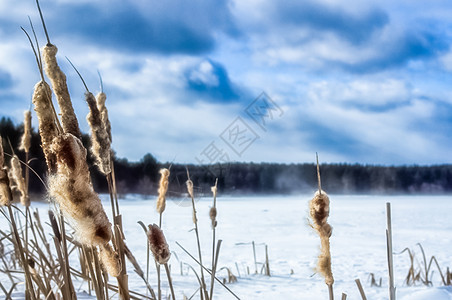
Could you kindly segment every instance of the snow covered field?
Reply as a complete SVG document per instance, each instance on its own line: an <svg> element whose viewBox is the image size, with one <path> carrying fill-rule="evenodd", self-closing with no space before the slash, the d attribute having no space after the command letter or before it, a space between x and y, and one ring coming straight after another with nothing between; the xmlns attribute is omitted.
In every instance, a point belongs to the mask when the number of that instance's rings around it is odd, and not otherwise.
<svg viewBox="0 0 452 300"><path fill-rule="evenodd" d="M224 240L220 252L219 267L228 267L239 280L235 283L227 285L241 299L328 299L328 291L323 279L314 273L317 255L319 251L319 238L308 224L308 203L311 195L259 197L220 197L217 202L218 214L217 238ZM348 295L347 299L361 299L354 280L360 278L368 299L388 299L388 288L385 237L386 222L385 203L392 202L393 239L394 252L400 252L406 247L414 249L418 260L423 261L417 243L422 243L428 259L434 254L444 272L447 266L452 267L452 222L450 217L452 210L452 196L337 196L331 195L331 210L329 222L333 227L331 243L335 298L340 299L342 292ZM181 274L181 262L189 264L198 271L197 264L176 245L176 241L197 257L195 233L190 231L193 227L190 203L188 199L169 199L164 214L162 227L173 254L170 261L177 299L182 299L184 295L191 296L197 289L196 277L184 263ZM128 195L120 203L120 209L123 216L126 242L144 269L146 265L146 241L144 233L136 221L142 221L146 224L158 223L154 198L147 199L140 196ZM433 287L407 287L403 283L410 265L408 253L394 256L397 299L433 299L437 300L452 299L452 288L441 287L441 279L436 268L432 277ZM209 198L201 198L196 201L204 263L208 267L211 261L212 235L208 213L213 201ZM265 262L264 242L268 246L271 277L256 274L251 241L256 243L257 262ZM145 293L144 283L133 272L133 268L129 265L130 288ZM215 288L215 299L236 299L217 282ZM375 274L376 279L382 278L382 287L370 287L369 273ZM155 289L156 283L155 270L151 267L150 282ZM43 216L48 204L35 204ZM103 196L106 213L111 211L108 199ZM221 278L228 277L225 269L217 275ZM164 280L164 294L169 291Z"/></svg>

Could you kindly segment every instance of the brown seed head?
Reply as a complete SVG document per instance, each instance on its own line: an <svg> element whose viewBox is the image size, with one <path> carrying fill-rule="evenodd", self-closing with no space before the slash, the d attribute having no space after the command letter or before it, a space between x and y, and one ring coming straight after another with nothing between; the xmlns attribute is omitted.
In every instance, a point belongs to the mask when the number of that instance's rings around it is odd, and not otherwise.
<svg viewBox="0 0 452 300"><path fill-rule="evenodd" d="M186 182L188 194L189 194L191 198L194 198L193 183L191 180L192 179L188 179Z"/></svg>
<svg viewBox="0 0 452 300"><path fill-rule="evenodd" d="M49 171L51 173L55 172L55 159L53 154L50 150L50 146L54 137L58 135L58 131L53 111L51 99L51 90L48 84L44 81L39 81L35 86L33 95L32 99L38 119L39 123L39 131L41 138L41 145L45 156Z"/></svg>
<svg viewBox="0 0 452 300"><path fill-rule="evenodd" d="M109 243L104 245L99 246L100 253L100 258L101 262L104 266L110 276L114 277L118 277L120 275L122 267L121 265L121 261L118 253L114 251L110 244Z"/></svg>
<svg viewBox="0 0 452 300"><path fill-rule="evenodd" d="M168 189L170 172L168 169L164 168L160 170L160 172L161 176L159 184L158 195L157 203L156 207L159 214L162 214L165 209L166 205L166 194Z"/></svg>
<svg viewBox="0 0 452 300"><path fill-rule="evenodd" d="M100 170L104 175L108 175L111 171L111 162L110 157L111 149L110 140L108 136L107 132L102 121L101 114L96 103L96 100L93 94L89 92L85 93L85 98L88 104L89 109L89 113L87 116L87 120L92 132L91 136L92 148L92 152L96 160L96 163Z"/></svg>
<svg viewBox="0 0 452 300"><path fill-rule="evenodd" d="M19 147L19 149L24 151L28 153L31 146L31 129L32 131L31 124L31 111L28 110L24 112L24 132L22 136L21 143Z"/></svg>
<svg viewBox="0 0 452 300"><path fill-rule="evenodd" d="M64 134L54 139L51 149L56 158L57 166L57 172L53 175L49 176L49 193L59 204L62 211L72 222L76 231L76 237L81 243L94 246L106 244L110 241L112 235L110 223L101 203L99 196L94 192L86 159L86 150L83 146L80 140L71 134Z"/></svg>
<svg viewBox="0 0 452 300"><path fill-rule="evenodd" d="M10 188L10 184L8 175L8 171L4 165L4 155L2 142L2 138L0 135L0 206L10 205L10 204L12 200L12 193Z"/></svg>
<svg viewBox="0 0 452 300"><path fill-rule="evenodd" d="M151 250L155 259L159 264L163 264L167 263L171 255L169 248L164 235L161 229L155 224L147 226L149 227L148 234L148 238Z"/></svg>
<svg viewBox="0 0 452 300"><path fill-rule="evenodd" d="M112 142L111 125L110 121L109 120L108 112L107 108L105 104L106 100L106 94L102 92L96 95L96 99L98 110L99 110L101 114L101 118L110 141L110 143Z"/></svg>
<svg viewBox="0 0 452 300"><path fill-rule="evenodd" d="M329 239L332 233L332 229L331 225L327 223L327 219L329 216L329 207L330 203L328 195L323 191L316 191L314 198L310 202L310 215L313 222L312 226L318 233L320 237L321 241L321 253L319 256L317 267L317 271L324 276L326 284L331 285L333 284L334 280L331 268L331 264L330 243Z"/></svg>
<svg viewBox="0 0 452 300"><path fill-rule="evenodd" d="M28 195L24 177L22 175L22 170L19 159L16 154L11 159L11 175L12 181L14 181L17 190L20 194L20 201L22 205L26 207L30 205L30 201Z"/></svg>
<svg viewBox="0 0 452 300"><path fill-rule="evenodd" d="M212 228L216 227L217 223L216 218L217 214L217 210L216 207L212 207L210 210L209 214L211 221Z"/></svg>
<svg viewBox="0 0 452 300"><path fill-rule="evenodd" d="M47 44L43 49L43 56L45 64L45 71L51 82L60 108L62 125L65 133L70 133L79 138L81 138L81 134L76 116L72 104L66 81L66 76L60 68L57 62L56 55L58 50L55 45Z"/></svg>

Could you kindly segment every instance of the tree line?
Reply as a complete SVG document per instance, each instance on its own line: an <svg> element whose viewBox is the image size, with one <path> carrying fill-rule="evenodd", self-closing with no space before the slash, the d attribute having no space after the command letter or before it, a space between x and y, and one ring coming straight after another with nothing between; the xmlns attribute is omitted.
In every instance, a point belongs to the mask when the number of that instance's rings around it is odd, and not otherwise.
<svg viewBox="0 0 452 300"><path fill-rule="evenodd" d="M113 155L115 174L119 193L134 193L152 195L157 193L160 168L170 167L171 172L169 190L169 196L178 197L184 196L186 192L187 169L198 195L209 195L211 186L218 180L218 186L220 193L233 195L254 194L285 194L310 193L317 189L316 165L312 163L283 164L273 163L251 163L239 162L227 164L207 165L188 165L164 163L158 161L152 154L148 153L139 162L132 162ZM426 166L411 165L407 166L392 166L370 165L339 163L341 164L320 164L322 188L330 193L343 194L439 194L452 192L452 165L447 164ZM30 176L30 191L34 193L45 193L45 187L38 176L45 180L46 174L46 166L40 143L40 135L33 129L29 166L37 173ZM23 124L16 125L8 118L2 117L0 121L0 133L2 137L5 152L10 154L14 151L21 160L25 160L24 153L16 149L23 133ZM88 154L87 160L90 166L92 179L96 192L108 192L107 180L97 170L93 163L92 155ZM90 150L90 140L88 135L84 134L82 140L86 148ZM10 159L6 157L7 165Z"/></svg>

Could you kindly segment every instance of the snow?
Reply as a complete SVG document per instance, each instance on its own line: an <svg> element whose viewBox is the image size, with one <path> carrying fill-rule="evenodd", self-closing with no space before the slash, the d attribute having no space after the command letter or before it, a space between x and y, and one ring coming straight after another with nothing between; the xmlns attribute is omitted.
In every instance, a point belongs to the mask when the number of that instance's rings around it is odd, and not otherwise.
<svg viewBox="0 0 452 300"><path fill-rule="evenodd" d="M218 222L216 237L223 240L220 251L219 268L228 267L239 281L226 285L242 299L327 299L328 291L322 277L314 272L320 243L319 238L309 225L308 216L308 205L311 195L293 196L247 197L221 197L217 198ZM392 208L393 242L394 253L398 253L407 247L414 250L417 261L422 262L421 252L416 244L421 242L428 260L434 254L443 270L451 266L452 254L449 250L452 243L452 223L450 216L452 209L452 196L359 196L331 195L331 208L329 222L333 227L333 234L331 238L332 266L335 282L334 287L335 299L341 299L341 293L347 293L347 299L362 299L354 281L359 278L364 288L367 298L378 300L388 299L388 284L386 252L386 202L391 202ZM195 234L193 230L191 202L187 199L169 199L163 217L162 229L173 253L170 261L177 299L192 295L197 289L196 277L186 264L190 265L199 273L199 266L177 246L176 241L197 258ZM127 195L120 203L127 244L145 271L146 267L146 241L144 233L137 221L142 221L146 224L158 223L158 215L155 209L155 199L134 195ZM410 267L408 253L394 255L396 293L398 299L433 299L437 300L452 299L452 288L443 287L437 269L433 267L432 286L405 286L404 280ZM212 202L212 198L199 198L196 203L204 265L211 266L212 239L209 212ZM255 268L251 241L255 242L259 272L265 259L265 243L268 247L271 277L255 273ZM141 279L133 273L133 267L128 264L129 288L145 293L145 288ZM215 299L236 299L219 284L215 283ZM369 273L375 274L376 280L382 279L382 287L370 287ZM155 269L151 267L150 282L155 289L156 284ZM111 213L108 196L102 195L107 214ZM49 204L33 204L40 209L42 219ZM225 268L217 274L220 279L227 277L227 272ZM162 286L165 295L169 290L165 279Z"/></svg>

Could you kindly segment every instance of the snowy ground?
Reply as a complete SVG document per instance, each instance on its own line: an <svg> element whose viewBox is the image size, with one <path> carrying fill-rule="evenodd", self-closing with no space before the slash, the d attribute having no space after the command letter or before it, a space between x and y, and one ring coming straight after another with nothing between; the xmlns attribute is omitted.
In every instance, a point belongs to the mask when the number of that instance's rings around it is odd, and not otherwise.
<svg viewBox="0 0 452 300"><path fill-rule="evenodd" d="M327 288L322 278L314 273L317 255L319 251L319 238L307 224L309 195L284 197L220 197L217 202L218 214L217 238L223 240L218 267L228 267L239 281L227 286L242 299L328 299ZM452 196L402 196L392 197L370 196L335 196L331 197L331 211L329 221L334 228L331 243L335 298L340 299L342 293L347 293L349 299L361 299L354 280L360 278L368 299L388 299L388 289L385 233L386 225L385 202L392 202L393 240L394 252L401 252L406 246L415 249L417 260L423 261L416 244L421 242L428 258L435 255L444 272L447 266L452 267L452 253L450 249L452 242L452 223L450 216L452 209ZM182 299L184 295L190 296L195 292L197 284L195 275L184 265L181 273L180 262L189 264L198 271L197 264L176 245L176 241L183 245L190 253L197 256L195 233L190 231L193 227L190 203L187 199L168 200L162 227L173 254L170 261L177 299ZM138 196L128 195L120 204L125 230L126 242L144 269L146 265L146 242L144 232L136 222L141 220L146 224L159 222L154 199L148 199ZM436 268L432 277L433 287L406 287L403 283L409 267L409 256L405 253L394 257L397 299L413 299L452 300L452 288L441 287L440 277ZM213 201L209 198L203 198L196 201L204 265L210 266L212 246L210 220L208 214ZM264 244L268 245L271 277L256 274L251 241L256 242L257 262L265 262ZM144 293L145 289L141 279L135 275L129 265L130 288ZM229 292L216 283L214 299L235 299ZM381 277L383 281L382 287L370 287L369 273L374 273L377 280ZM48 204L36 204L43 216ZM156 286L155 271L151 269L151 285ZM107 214L111 211L107 197L103 197ZM217 277L226 278L226 270L222 270ZM169 292L165 280L164 293Z"/></svg>

